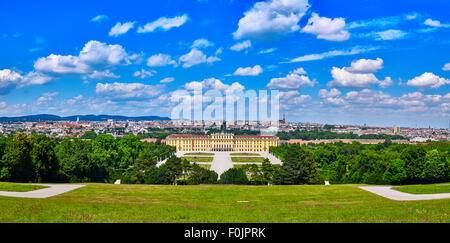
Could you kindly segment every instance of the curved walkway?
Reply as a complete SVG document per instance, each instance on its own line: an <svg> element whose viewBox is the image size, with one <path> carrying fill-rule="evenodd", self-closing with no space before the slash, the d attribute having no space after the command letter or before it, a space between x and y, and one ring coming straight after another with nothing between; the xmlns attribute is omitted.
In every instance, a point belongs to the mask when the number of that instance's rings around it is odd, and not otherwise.
<svg viewBox="0 0 450 243"><path fill-rule="evenodd" d="M449 199L450 197L450 193L427 194L413 194L402 192L392 189L392 186L360 186L358 187L362 189L378 195L392 200L405 201L422 200L445 199Z"/></svg>
<svg viewBox="0 0 450 243"><path fill-rule="evenodd" d="M86 186L84 185L60 184L58 185L56 184L31 184L33 185L37 185L46 186L49 188L45 188L32 191L24 192L16 192L4 191L0 191L0 196L14 197L25 198L46 198L61 194L72 190L80 188Z"/></svg>

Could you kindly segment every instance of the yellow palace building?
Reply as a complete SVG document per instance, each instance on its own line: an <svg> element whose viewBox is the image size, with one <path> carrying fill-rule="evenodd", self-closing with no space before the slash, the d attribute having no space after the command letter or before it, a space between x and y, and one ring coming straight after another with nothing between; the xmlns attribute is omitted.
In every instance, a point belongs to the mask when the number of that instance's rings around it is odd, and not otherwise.
<svg viewBox="0 0 450 243"><path fill-rule="evenodd" d="M237 135L221 133L220 134L202 135L176 134L169 135L166 139L166 144L176 147L177 151L231 151L254 152L261 152L268 151L270 146L278 146L280 140L275 136L253 135Z"/></svg>

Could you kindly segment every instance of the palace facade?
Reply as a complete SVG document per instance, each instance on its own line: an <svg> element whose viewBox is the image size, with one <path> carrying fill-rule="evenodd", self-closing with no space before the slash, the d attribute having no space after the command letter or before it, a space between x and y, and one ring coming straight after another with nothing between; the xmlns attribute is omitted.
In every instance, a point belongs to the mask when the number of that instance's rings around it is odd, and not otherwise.
<svg viewBox="0 0 450 243"><path fill-rule="evenodd" d="M222 134L200 135L178 134L169 135L166 139L166 144L176 147L177 151L231 151L254 152L261 152L268 151L270 146L278 146L279 142L278 137L274 136L252 135L239 135L220 133Z"/></svg>

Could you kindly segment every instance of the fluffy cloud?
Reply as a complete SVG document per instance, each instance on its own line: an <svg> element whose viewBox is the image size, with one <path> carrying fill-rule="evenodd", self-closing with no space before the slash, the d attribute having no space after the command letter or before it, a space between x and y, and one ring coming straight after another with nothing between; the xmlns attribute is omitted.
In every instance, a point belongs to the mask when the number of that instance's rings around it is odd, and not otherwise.
<svg viewBox="0 0 450 243"><path fill-rule="evenodd" d="M275 78L271 79L270 83L267 86L268 88L273 89L287 90L292 89L298 89L302 87L312 87L315 85L315 81L311 81L308 76L300 75L291 72L285 77Z"/></svg>
<svg viewBox="0 0 450 243"><path fill-rule="evenodd" d="M290 74L306 74L307 72L302 68L298 68L290 72Z"/></svg>
<svg viewBox="0 0 450 243"><path fill-rule="evenodd" d="M36 71L44 73L59 74L85 74L90 73L94 70L99 69L103 69L108 67L122 64L125 65L130 64L130 57L121 45L110 45L96 41L89 41L80 52L78 56L69 55L65 56L52 54L47 57L40 58L33 64Z"/></svg>
<svg viewBox="0 0 450 243"><path fill-rule="evenodd" d="M157 54L152 56L147 60L147 66L153 67L157 67L169 65L176 65L176 61L172 60L170 55L162 54Z"/></svg>
<svg viewBox="0 0 450 243"><path fill-rule="evenodd" d="M383 68L383 61L380 57L375 60L367 59L360 59L351 63L351 67L345 68L348 71L355 73L372 73L378 71L378 70Z"/></svg>
<svg viewBox="0 0 450 243"><path fill-rule="evenodd" d="M101 71L94 70L94 72L84 77L86 78L98 80L111 79L116 79L120 78L120 76L113 73L109 70Z"/></svg>
<svg viewBox="0 0 450 243"><path fill-rule="evenodd" d="M5 70L0 70L0 94L4 94L8 92L13 88L21 81L22 77L19 73L16 72L9 69L3 69Z"/></svg>
<svg viewBox="0 0 450 243"><path fill-rule="evenodd" d="M141 99L152 98L162 93L162 87L158 85L147 85L140 83L121 83L116 82L112 83L97 83L96 88L96 94L111 99Z"/></svg>
<svg viewBox="0 0 450 243"><path fill-rule="evenodd" d="M179 58L179 62L183 63L182 67L187 68L204 63L210 64L217 61L218 61L222 60L216 56L207 56L201 51L197 49L193 49L188 53L184 55L183 55Z"/></svg>
<svg viewBox="0 0 450 243"><path fill-rule="evenodd" d="M198 49L203 48L214 46L214 43L210 41L209 41L206 39L203 38L195 40L191 46L191 49L196 48Z"/></svg>
<svg viewBox="0 0 450 243"><path fill-rule="evenodd" d="M442 69L444 71L450 71L450 63L448 63L444 65Z"/></svg>
<svg viewBox="0 0 450 243"><path fill-rule="evenodd" d="M448 84L450 84L450 80L442 78L429 72L428 72L423 73L423 74L412 79L407 82L407 85L418 88L423 89L436 89L443 85Z"/></svg>
<svg viewBox="0 0 450 243"><path fill-rule="evenodd" d="M154 76L157 72L153 70L148 71L144 69L139 70L141 71L136 71L133 75L134 77L138 77L142 79L143 79Z"/></svg>
<svg viewBox="0 0 450 243"><path fill-rule="evenodd" d="M37 105L40 105L45 104L51 101L53 101L53 98L59 95L59 92L55 92L51 93L52 92L48 92L43 94L36 100Z"/></svg>
<svg viewBox="0 0 450 243"><path fill-rule="evenodd" d="M380 81L373 73L383 68L383 61L380 57L374 60L370 59L360 59L352 62L350 67L345 67L341 68L333 67L331 71L333 81L329 82L326 86L333 87L340 87L359 88L363 88L377 83L380 87L385 88L393 84L393 83L390 77L386 77L384 81Z"/></svg>
<svg viewBox="0 0 450 243"><path fill-rule="evenodd" d="M245 41L237 43L229 48L231 49L229 50L238 51L239 51L250 48L251 46L251 41L247 40L248 41Z"/></svg>
<svg viewBox="0 0 450 243"><path fill-rule="evenodd" d="M235 39L251 38L258 39L276 39L285 34L291 32L296 31L300 29L298 22L304 15L310 6L307 0L269 0L255 3L251 9L244 13L244 17L239 20L238 29L233 34Z"/></svg>
<svg viewBox="0 0 450 243"><path fill-rule="evenodd" d="M354 73L347 71L345 67L341 69L336 67L333 67L331 71L332 77L335 79L327 84L330 87L338 86L336 87L346 87L361 88L366 87L370 85L378 83L379 81L375 76L373 73Z"/></svg>
<svg viewBox="0 0 450 243"><path fill-rule="evenodd" d="M220 81L220 80L213 78L208 78L200 82L198 81L193 81L185 84L185 89L188 90L195 90L202 89L203 91L210 90L217 90L221 92L229 91L230 92L240 91L244 91L245 87L239 83L235 82L231 85L225 84Z"/></svg>
<svg viewBox="0 0 450 243"><path fill-rule="evenodd" d="M426 25L434 27L441 27L446 28L450 27L450 24L443 24L439 21L437 20L433 20L429 18L425 20L424 23Z"/></svg>
<svg viewBox="0 0 450 243"><path fill-rule="evenodd" d="M138 33L142 33L153 32L158 29L165 31L167 31L171 29L172 28L177 28L181 26L185 23L186 23L188 19L188 14L184 14L180 16L176 16L172 18L162 17L153 22L149 23L142 27L140 26L137 31Z"/></svg>
<svg viewBox="0 0 450 243"><path fill-rule="evenodd" d="M233 75L242 76L258 76L259 74L263 72L263 70L260 65L256 65L253 67L244 67L246 68L239 67L233 74Z"/></svg>
<svg viewBox="0 0 450 243"><path fill-rule="evenodd" d="M135 26L135 22L126 22L122 24L123 23L118 22L114 27L113 26L109 33L109 36L117 37L118 36L126 33Z"/></svg>
<svg viewBox="0 0 450 243"><path fill-rule="evenodd" d="M332 90L321 89L318 94L319 97L322 98L336 97L341 95L342 93L338 90L335 88L330 89Z"/></svg>
<svg viewBox="0 0 450 243"><path fill-rule="evenodd" d="M323 39L331 41L342 41L350 39L350 33L345 29L345 20L342 18L336 18L332 19L325 17L321 17L316 13L312 13L312 15L308 21L307 25L300 32L308 33L316 35L318 39Z"/></svg>

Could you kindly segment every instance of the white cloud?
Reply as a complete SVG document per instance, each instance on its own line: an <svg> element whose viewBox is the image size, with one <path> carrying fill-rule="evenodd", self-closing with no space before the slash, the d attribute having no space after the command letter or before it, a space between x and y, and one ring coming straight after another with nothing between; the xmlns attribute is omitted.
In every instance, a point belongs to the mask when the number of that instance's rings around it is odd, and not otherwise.
<svg viewBox="0 0 450 243"><path fill-rule="evenodd" d="M379 81L375 76L373 73L353 73L346 70L346 68L342 68L342 69L335 67L333 67L331 71L332 76L334 80L328 83L327 86L332 87L346 87L361 88L374 84L378 83Z"/></svg>
<svg viewBox="0 0 450 243"><path fill-rule="evenodd" d="M141 71L136 71L133 75L134 77L138 77L142 79L143 79L154 76L157 72L153 70L148 71L144 69L139 70Z"/></svg>
<svg viewBox="0 0 450 243"><path fill-rule="evenodd" d="M139 99L152 98L162 93L162 87L158 85L147 85L140 83L121 83L116 82L112 83L97 83L96 88L96 94L111 99Z"/></svg>
<svg viewBox="0 0 450 243"><path fill-rule="evenodd" d="M277 50L277 48L271 48L267 49L259 51L259 54L266 54L271 53Z"/></svg>
<svg viewBox="0 0 450 243"><path fill-rule="evenodd" d="M446 28L450 27L450 24L443 24L439 21L437 20L433 20L429 18L425 20L424 23L426 25L434 27L441 27Z"/></svg>
<svg viewBox="0 0 450 243"><path fill-rule="evenodd" d="M312 87L315 85L315 81L311 81L307 76L295 74L296 73L291 73L287 75L286 76L286 77L275 78L271 79L271 80L267 86L268 88L273 89L287 90L290 89L298 89L302 87Z"/></svg>
<svg viewBox="0 0 450 243"><path fill-rule="evenodd" d="M299 68L298 68L290 72L290 74L304 74L308 73L304 70L305 69L301 67Z"/></svg>
<svg viewBox="0 0 450 243"><path fill-rule="evenodd" d="M147 23L144 27L140 26L137 32L140 33L154 32L155 30L160 29L164 31L168 31L172 28L177 28L181 26L185 23L186 23L188 19L188 14L184 14L180 16L176 16L172 18L162 17L153 22L149 23Z"/></svg>
<svg viewBox="0 0 450 243"><path fill-rule="evenodd" d="M175 79L172 77L168 77L166 78L165 78L161 80L160 79L160 83L170 83L174 81Z"/></svg>
<svg viewBox="0 0 450 243"><path fill-rule="evenodd" d="M17 85L22 80L22 76L18 73L9 69L3 69L5 70L0 70L0 94L4 94L8 92Z"/></svg>
<svg viewBox="0 0 450 243"><path fill-rule="evenodd" d="M40 105L45 104L53 100L53 98L59 95L59 92L49 92L42 94L36 101L37 105Z"/></svg>
<svg viewBox="0 0 450 243"><path fill-rule="evenodd" d="M229 48L231 49L229 50L238 51L239 51L250 48L251 46L251 41L247 40L248 41L245 41L237 43Z"/></svg>
<svg viewBox="0 0 450 243"><path fill-rule="evenodd" d="M94 22L101 22L105 20L108 20L109 19L108 16L104 15L105 14L102 14L98 15L94 17L89 21Z"/></svg>
<svg viewBox="0 0 450 243"><path fill-rule="evenodd" d="M33 72L30 72L24 76L21 82L18 86L18 88L24 87L30 85L40 85L45 84L53 80L53 78L47 75L37 72L31 71Z"/></svg>
<svg viewBox="0 0 450 243"><path fill-rule="evenodd" d="M390 16L392 17L373 18L375 19L365 20L355 21L348 24L347 27L349 29L363 28L367 29L380 28L385 28L398 25L402 19L398 16Z"/></svg>
<svg viewBox="0 0 450 243"><path fill-rule="evenodd" d="M382 88L386 88L392 85L393 83L392 79L390 77L386 77L386 78L378 83L378 85Z"/></svg>
<svg viewBox="0 0 450 243"><path fill-rule="evenodd" d="M331 41L342 41L350 39L350 34L345 28L345 18L336 18L332 19L325 17L321 17L316 13L312 13L312 15L309 19L307 25L300 32L308 33L316 35L318 39L323 39Z"/></svg>
<svg viewBox="0 0 450 243"><path fill-rule="evenodd" d="M127 22L123 23L117 22L115 26L110 30L109 35L110 36L116 37L123 34L127 33L128 31L134 27L135 23L136 22Z"/></svg>
<svg viewBox="0 0 450 243"><path fill-rule="evenodd" d="M369 59L361 59L354 61L351 63L351 67L345 68L348 71L355 73L372 73L378 71L378 70L383 68L383 61L380 57L375 60Z"/></svg>
<svg viewBox="0 0 450 243"><path fill-rule="evenodd" d="M239 20L238 29L232 34L235 39L251 38L258 39L276 39L283 35L300 29L298 22L304 15L310 6L307 0L269 0L255 3L252 8L244 13L244 17Z"/></svg>
<svg viewBox="0 0 450 243"><path fill-rule="evenodd" d="M94 70L93 73L90 74L86 76L86 78L98 80L111 79L116 79L120 78L120 76L113 73L109 70L101 71Z"/></svg>
<svg viewBox="0 0 450 243"><path fill-rule="evenodd" d="M195 40L191 46L191 49L196 48L198 49L203 48L214 46L214 43L210 41L209 41L206 39L203 38Z"/></svg>
<svg viewBox="0 0 450 243"><path fill-rule="evenodd" d="M372 32L367 35L370 36L374 38L376 40L393 40L405 38L407 35L407 33L401 30L391 29L387 30L378 32Z"/></svg>
<svg viewBox="0 0 450 243"><path fill-rule="evenodd" d="M450 71L450 63L448 63L444 65L442 69L444 71Z"/></svg>
<svg viewBox="0 0 450 243"><path fill-rule="evenodd" d="M147 66L153 67L157 67L169 65L173 65L176 66L176 62L173 60L172 60L170 55L162 54L158 54L151 56L147 61Z"/></svg>
<svg viewBox="0 0 450 243"><path fill-rule="evenodd" d="M188 54L183 55L179 58L179 62L183 63L182 67L187 68L204 63L210 64L217 61L218 61L222 60L216 56L211 56L207 57L202 51L196 49L192 49Z"/></svg>
<svg viewBox="0 0 450 243"><path fill-rule="evenodd" d="M329 91L325 89L321 89L318 94L319 97L323 98L336 97L341 95L342 94L338 89L334 88L330 89Z"/></svg>
<svg viewBox="0 0 450 243"><path fill-rule="evenodd" d="M37 72L59 74L84 74L91 73L97 69L103 69L112 66L123 64L130 64L129 56L121 45L110 45L96 41L89 41L80 52L78 56L69 55L65 56L52 54L47 57L41 57L33 64Z"/></svg>
<svg viewBox="0 0 450 243"><path fill-rule="evenodd" d="M246 68L239 67L233 74L233 75L242 76L258 76L259 74L263 72L263 70L260 65L256 65L253 67L244 67Z"/></svg>
<svg viewBox="0 0 450 243"><path fill-rule="evenodd" d="M423 74L412 79L407 82L407 85L418 88L423 89L436 89L443 85L448 84L450 84L450 80L442 78L429 72L428 72L423 73Z"/></svg>
<svg viewBox="0 0 450 243"><path fill-rule="evenodd" d="M237 82L235 82L231 85L225 84L220 81L220 80L213 78L207 78L200 82L198 81L193 81L185 84L185 89L188 90L195 90L202 89L203 91L212 90L217 90L221 92L229 91L230 92L241 91L246 90L244 86Z"/></svg>
<svg viewBox="0 0 450 243"><path fill-rule="evenodd" d="M311 54L295 58L287 62L289 63L302 62L309 61L318 60L339 56L344 56L353 55L370 52L376 50L380 49L380 47L358 47L358 46L348 50L335 50L327 52L316 54Z"/></svg>

